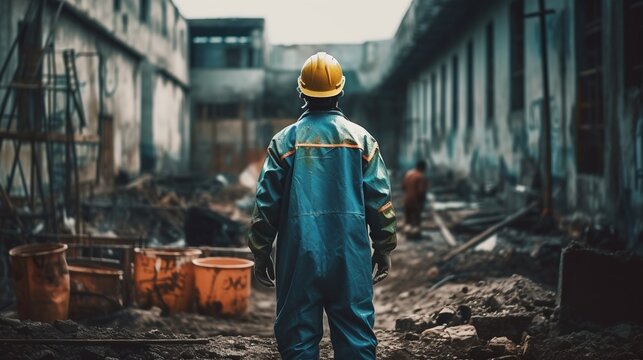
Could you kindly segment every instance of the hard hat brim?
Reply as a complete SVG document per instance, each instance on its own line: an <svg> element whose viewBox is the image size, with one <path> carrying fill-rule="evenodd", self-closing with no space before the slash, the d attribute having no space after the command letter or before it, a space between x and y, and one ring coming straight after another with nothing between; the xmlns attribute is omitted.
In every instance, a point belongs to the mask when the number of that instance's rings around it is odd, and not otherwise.
<svg viewBox="0 0 643 360"><path fill-rule="evenodd" d="M300 75L298 78L298 83L300 92L307 96L317 98L323 98L332 97L340 94L344 87L345 83L345 78L343 75L341 81L337 88L332 90L324 91L316 91L304 88L302 80Z"/></svg>

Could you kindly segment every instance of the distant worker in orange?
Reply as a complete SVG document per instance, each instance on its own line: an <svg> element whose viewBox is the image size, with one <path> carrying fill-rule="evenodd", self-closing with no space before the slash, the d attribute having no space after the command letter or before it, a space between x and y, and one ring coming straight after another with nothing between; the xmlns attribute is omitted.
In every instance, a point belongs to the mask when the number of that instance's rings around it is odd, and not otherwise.
<svg viewBox="0 0 643 360"><path fill-rule="evenodd" d="M426 171L427 164L424 160L420 160L416 164L415 168L408 171L405 175L402 184L402 189L404 193L405 229L409 237L420 237L420 232L421 214L423 209L429 184L424 172Z"/></svg>

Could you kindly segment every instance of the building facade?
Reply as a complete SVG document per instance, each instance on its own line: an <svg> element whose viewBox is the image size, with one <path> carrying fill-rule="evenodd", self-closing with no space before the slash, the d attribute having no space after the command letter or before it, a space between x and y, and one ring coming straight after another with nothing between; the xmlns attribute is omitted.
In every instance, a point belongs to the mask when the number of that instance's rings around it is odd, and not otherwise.
<svg viewBox="0 0 643 360"><path fill-rule="evenodd" d="M65 1L56 21L60 1L50 0L45 3L39 23L43 44L55 22L53 41L57 53L72 48L77 55L76 64L84 110L88 123L83 132L95 135L98 131L100 117L102 123L102 176L108 181L119 171L131 174L147 171L170 173L186 170L189 153L189 117L187 49L187 23L171 0L85 0ZM18 34L19 26L31 1L19 0L3 0L0 4L0 59L5 58L11 44ZM4 171L11 167L4 162L12 156L7 142L2 147L3 163L0 167L0 176L5 176ZM94 175L88 160L82 176L88 180ZM81 159L90 159L92 150L79 147ZM56 55L56 64L60 69L63 65L61 56ZM11 71L0 81L5 84L10 80ZM9 68L15 68L17 61L14 57Z"/></svg>
<svg viewBox="0 0 643 360"><path fill-rule="evenodd" d="M403 167L408 167L418 158L427 158L432 166L446 168L462 177L469 177L485 183L522 184L537 189L542 183L544 153L543 106L548 103L551 116L551 168L555 208L558 213L579 210L595 218L603 217L616 226L629 247L643 247L643 114L641 106L643 85L643 0L572 0L546 1L545 31L550 91L549 99L543 99L543 72L538 0L498 0L472 3L462 0L446 1L413 1L400 26L393 42L392 56L384 81L389 87L393 83L403 94L404 108L398 162Z"/></svg>
<svg viewBox="0 0 643 360"><path fill-rule="evenodd" d="M189 21L190 35L190 74L192 90L193 141L192 152L192 169L198 172L207 173L219 172L238 174L248 163L257 159L259 153L263 153L264 147L256 142L257 132L261 131L261 102L264 89L266 43L264 33L264 20L249 18L241 19L226 18L222 19L197 19Z"/></svg>

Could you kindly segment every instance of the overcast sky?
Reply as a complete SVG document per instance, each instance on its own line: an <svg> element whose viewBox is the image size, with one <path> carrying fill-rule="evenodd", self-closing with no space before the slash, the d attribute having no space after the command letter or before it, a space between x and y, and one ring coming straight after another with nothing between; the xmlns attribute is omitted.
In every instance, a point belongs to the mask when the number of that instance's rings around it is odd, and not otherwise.
<svg viewBox="0 0 643 360"><path fill-rule="evenodd" d="M241 17L265 17L268 39L272 44L312 43L352 43L389 38L393 36L411 0L242 0L173 0L186 18Z"/></svg>

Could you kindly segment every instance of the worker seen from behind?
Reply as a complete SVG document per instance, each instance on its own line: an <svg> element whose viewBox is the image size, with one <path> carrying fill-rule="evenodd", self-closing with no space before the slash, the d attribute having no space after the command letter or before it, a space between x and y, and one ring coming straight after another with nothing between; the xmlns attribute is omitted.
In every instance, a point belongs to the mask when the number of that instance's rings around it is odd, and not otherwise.
<svg viewBox="0 0 643 360"><path fill-rule="evenodd" d="M305 103L305 110L297 122L278 132L271 140L256 191L256 203L251 222L249 246L255 256L255 276L261 284L271 287L276 285L277 306L274 329L279 351L283 359L319 359L319 343L323 334L323 311L327 314L335 359L375 359L377 341L374 332L373 284L387 277L391 264L389 253L396 247L395 213L391 202L389 177L376 141L366 130L347 119L337 105L345 83L340 63L329 54L321 52L312 56L304 63L298 81L298 90ZM270 256L276 236L275 269Z"/></svg>
<svg viewBox="0 0 643 360"><path fill-rule="evenodd" d="M421 216L424 206L429 183L425 175L427 165L424 160L419 160L414 168L408 171L403 178L402 189L404 193L405 231L410 238L419 238L421 233Z"/></svg>

